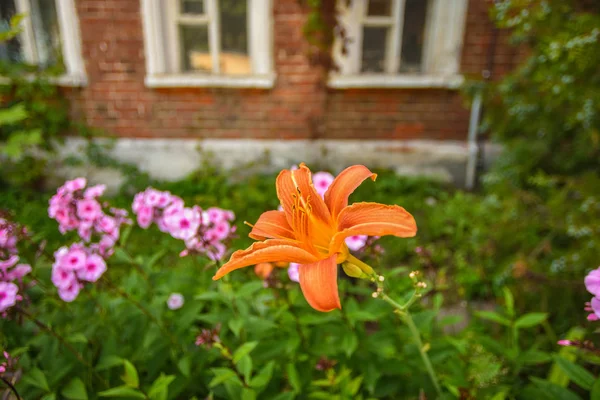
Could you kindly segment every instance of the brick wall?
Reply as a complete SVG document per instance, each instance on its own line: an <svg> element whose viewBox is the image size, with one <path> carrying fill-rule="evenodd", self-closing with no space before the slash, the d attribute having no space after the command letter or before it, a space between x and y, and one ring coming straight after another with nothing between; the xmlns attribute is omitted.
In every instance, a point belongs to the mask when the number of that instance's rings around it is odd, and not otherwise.
<svg viewBox="0 0 600 400"><path fill-rule="evenodd" d="M84 119L91 126L122 137L299 139L314 138L341 139L464 139L466 135L469 114L459 94L455 90L435 89L364 89L338 90L328 89L319 84L322 72L310 66L305 56L306 45L302 32L305 15L296 0L274 0L274 54L276 83L273 89L177 88L151 89L144 85L145 69L143 35L139 0L78 0L76 4L81 29L82 47L89 84L83 88L64 89L71 101L73 117ZM477 75L487 67L488 49L492 41L493 27L487 16L490 0L470 0L465 39L461 63L461 72L467 75ZM498 37L494 60L494 73L498 76L513 67L515 58L514 50L507 45L507 35L502 31Z"/></svg>

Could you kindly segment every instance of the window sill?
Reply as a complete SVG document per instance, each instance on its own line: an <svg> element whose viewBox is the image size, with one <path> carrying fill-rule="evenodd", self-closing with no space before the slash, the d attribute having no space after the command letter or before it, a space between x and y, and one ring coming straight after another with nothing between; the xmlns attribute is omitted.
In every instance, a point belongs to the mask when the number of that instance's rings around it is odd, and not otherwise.
<svg viewBox="0 0 600 400"><path fill-rule="evenodd" d="M175 75L150 75L146 76L145 81L146 86L152 88L166 88L189 87L204 87L227 88L252 88L269 89L273 87L275 82L275 74L255 76L229 76L173 74Z"/></svg>
<svg viewBox="0 0 600 400"><path fill-rule="evenodd" d="M365 88L439 88L456 89L465 81L462 75L439 76L431 75L360 75L348 76L332 75L328 81L328 87L336 89Z"/></svg>
<svg viewBox="0 0 600 400"><path fill-rule="evenodd" d="M56 77L52 77L48 78L49 82L58 86L65 87L83 87L87 85L87 79L85 75L66 74ZM10 78L0 76L0 84L10 84ZM31 75L26 78L31 81L35 80L35 75Z"/></svg>

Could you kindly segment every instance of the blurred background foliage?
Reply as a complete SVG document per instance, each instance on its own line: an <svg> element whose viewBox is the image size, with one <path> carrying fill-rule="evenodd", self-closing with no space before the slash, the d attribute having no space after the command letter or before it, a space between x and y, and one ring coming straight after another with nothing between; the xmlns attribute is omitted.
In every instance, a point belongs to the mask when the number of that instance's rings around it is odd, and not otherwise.
<svg viewBox="0 0 600 400"><path fill-rule="evenodd" d="M471 82L464 88L467 97L482 89L485 107L484 128L504 147L499 162L483 177L481 190L472 194L425 179L401 178L388 171L379 171L377 183L365 183L351 199L401 205L414 214L420 229L417 237L405 240L382 238L385 254L371 261L385 277L392 293L400 298L411 290L409 271L420 270L431 288L413 315L448 399L600 399L599 358L593 353L556 346L557 339L595 339L595 323L585 321L583 276L599 264L600 234L600 5L595 1L497 0L492 15L499 27L512 29L515 45L526 46L528 54L522 66L499 82ZM29 291L36 317L64 337L87 360L85 365L63 349L65 345L28 320L0 320L0 344L20 359L23 377L16 385L24 398L81 399L102 397L164 399L215 398L250 399L436 398L408 329L392 314L388 305L371 298L373 287L362 281L341 279L342 312L318 314L307 306L297 285L288 280L284 270L277 270L279 286L265 288L251 268L236 272L220 283L210 281L215 266L200 258L179 258L180 243L152 228L148 231L134 229L110 263L108 276L130 299L101 284L70 305L59 301L49 284L51 260L29 255L38 285ZM46 213L50 192L41 191L45 170L24 160L32 147L45 147L72 126L60 105L60 97L48 83L14 80L0 116L0 146L2 159L0 204L35 233L33 241L51 251L75 238L61 236ZM263 211L277 207L273 175L247 175L238 170L224 174L207 165L180 182L157 182L130 166L113 161L97 146L91 143L87 156L96 165L121 169L127 180L111 203L130 209L132 195L150 185L179 195L188 203L204 207L217 206L236 211L239 236L232 247L241 249L250 243L243 221L255 221ZM217 329L223 347L196 347L193 342L200 331ZM171 292L183 293L187 302L181 310L169 311L164 303ZM171 331L177 345L164 335L160 325ZM17 171L19 164L27 169L35 178ZM135 301L151 312L152 318L140 311Z"/></svg>

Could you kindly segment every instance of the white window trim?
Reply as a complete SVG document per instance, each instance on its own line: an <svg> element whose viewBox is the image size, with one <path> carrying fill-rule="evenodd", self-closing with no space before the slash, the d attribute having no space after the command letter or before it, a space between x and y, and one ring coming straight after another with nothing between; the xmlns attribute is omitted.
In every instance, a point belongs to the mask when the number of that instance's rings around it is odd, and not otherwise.
<svg viewBox="0 0 600 400"><path fill-rule="evenodd" d="M426 72L420 74L394 73L399 67L403 18L398 17L403 15L405 0L392 0L392 17L366 17L367 0L355 0L348 9L343 1L340 8L341 20L351 41L348 45L348 55L342 55L342 43L338 39L334 45L334 58L340 66L340 72L329 74L328 86L335 89L356 88L441 88L456 89L463 83L464 77L459 73L460 59L465 28L468 0L429 0L423 54L423 67ZM385 63L386 74L360 74L360 47L362 47L362 27L366 26L392 26L391 33L393 40L389 40ZM391 18L400 18L398 24L391 24Z"/></svg>
<svg viewBox="0 0 600 400"><path fill-rule="evenodd" d="M74 0L55 0L60 33L62 57L66 71L63 75L49 80L59 86L76 87L87 85L87 77L85 71L84 62L82 56L80 30ZM15 4L17 12L27 14L22 23L23 30L20 35L24 57L27 62L33 64L37 64L38 57L34 40L33 25L30 15L30 5L29 0L15 0ZM0 78L0 83L5 83L9 80L5 78Z"/></svg>
<svg viewBox="0 0 600 400"><path fill-rule="evenodd" d="M259 88L269 89L273 87L275 82L275 75L273 71L273 35L272 0L248 0L248 22L249 51L253 73L248 76L230 76L214 74L186 73L172 73L168 71L180 71L179 43L175 42L176 46L166 41L166 32L173 37L178 37L172 24L165 24L163 13L172 11L166 10L164 0L141 0L146 66L146 72L145 83L147 87L156 88L195 87ZM213 22L209 26L209 39L213 64L218 69L218 42L218 24ZM206 0L207 15L218 15L218 0Z"/></svg>

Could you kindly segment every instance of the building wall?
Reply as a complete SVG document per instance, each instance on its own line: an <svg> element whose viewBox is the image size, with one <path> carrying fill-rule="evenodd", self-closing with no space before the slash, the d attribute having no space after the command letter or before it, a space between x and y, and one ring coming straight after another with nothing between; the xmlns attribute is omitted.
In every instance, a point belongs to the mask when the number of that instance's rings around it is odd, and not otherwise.
<svg viewBox="0 0 600 400"><path fill-rule="evenodd" d="M462 140L466 138L469 112L457 90L446 89L330 89L321 85L321 72L309 64L302 29L306 15L297 0L273 0L275 86L271 89L196 88L147 88L144 83L145 65L140 0L76 0L81 31L82 47L88 79L87 87L64 89L71 101L73 115L86 121L91 126L122 137L136 138L253 139L383 139ZM469 0L467 23L461 61L461 72L467 76L481 76L481 71L488 68L488 50L493 40L493 26L488 17L489 0ZM494 76L499 76L513 67L516 58L514 50L508 46L506 32L500 32L494 55Z"/></svg>

